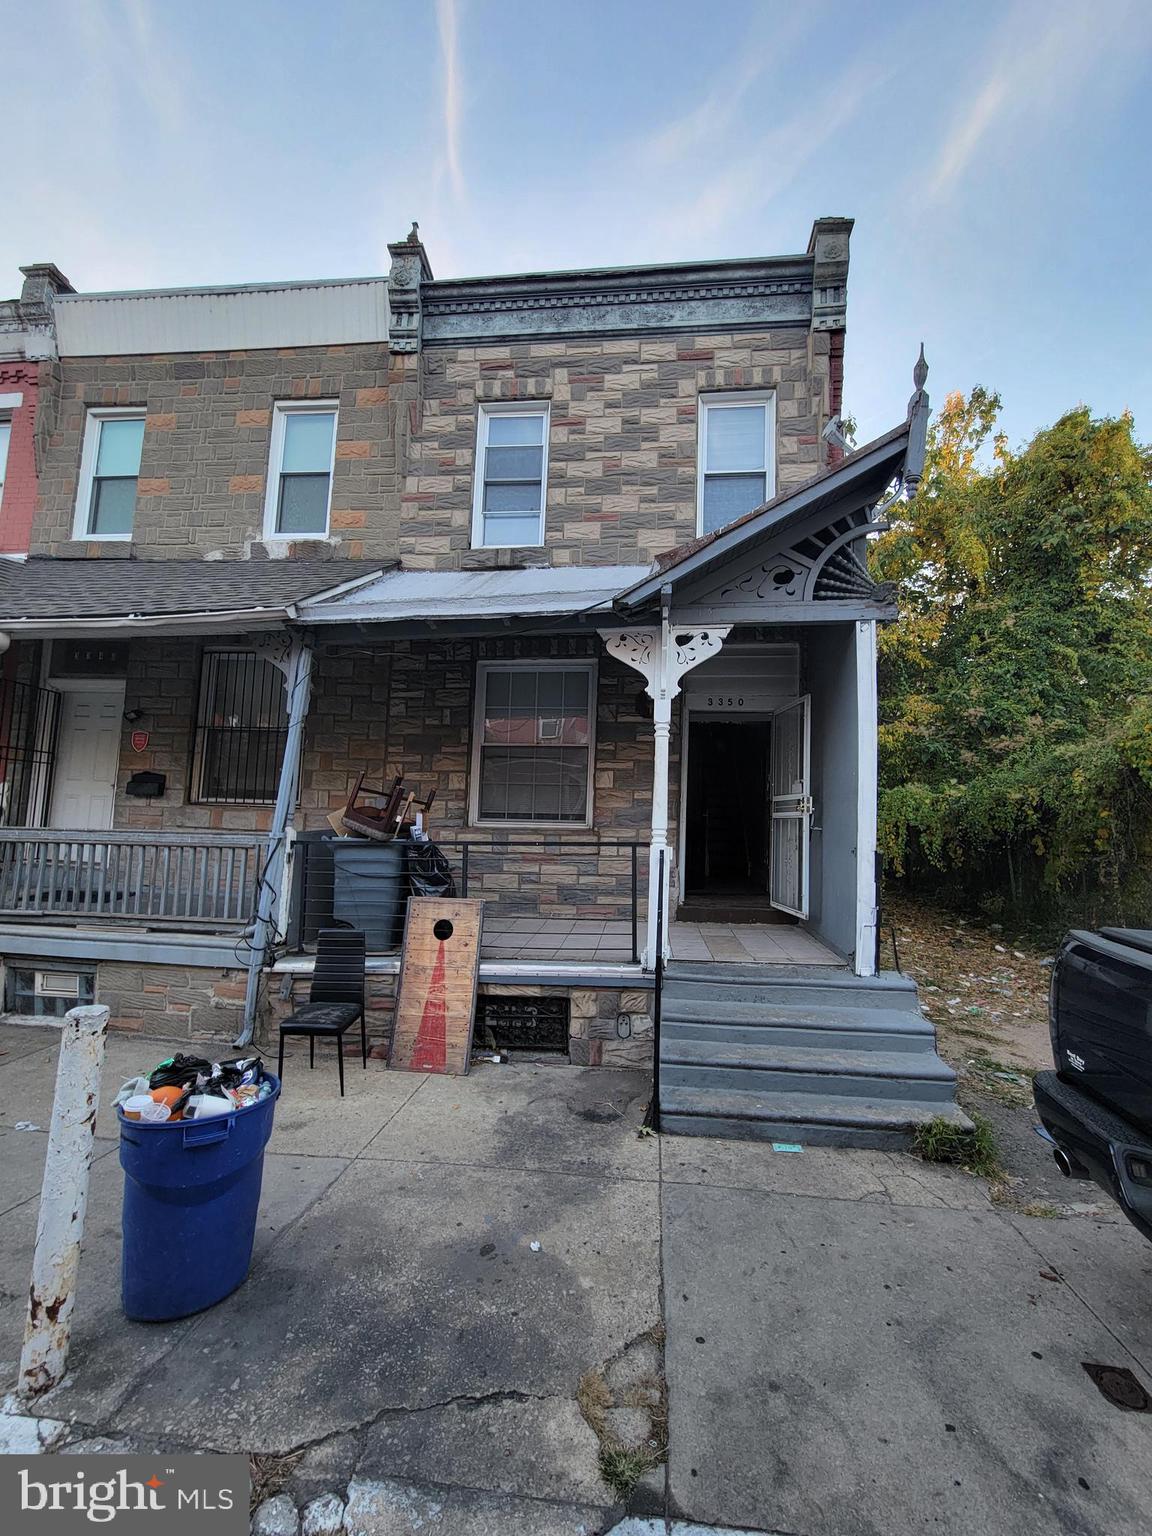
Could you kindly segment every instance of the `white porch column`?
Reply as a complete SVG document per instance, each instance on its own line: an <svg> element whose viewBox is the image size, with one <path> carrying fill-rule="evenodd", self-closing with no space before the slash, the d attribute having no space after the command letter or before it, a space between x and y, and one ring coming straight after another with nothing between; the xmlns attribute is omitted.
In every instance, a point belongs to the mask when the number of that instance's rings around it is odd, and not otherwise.
<svg viewBox="0 0 1152 1536"><path fill-rule="evenodd" d="M248 941L250 947L243 1027L234 1045L247 1045L254 1032L260 976L268 947L275 937L277 913L282 910L281 883L284 876L288 826L297 799L304 730L310 704L313 652L309 635L277 637L278 649L264 648L266 658L281 669L285 677L287 729L278 789L259 879L255 920Z"/></svg>
<svg viewBox="0 0 1152 1536"><path fill-rule="evenodd" d="M680 690L680 680L691 669L718 652L731 627L677 631L671 623L667 602L663 604L660 628L599 631L609 653L641 673L653 703L654 746L646 945L643 965L650 970L655 964L658 940L656 932L659 890L660 855L664 855L663 907L665 916L664 952L666 957L671 854L668 841L670 737L672 701Z"/></svg>
<svg viewBox="0 0 1152 1536"><path fill-rule="evenodd" d="M856 921L855 972L863 977L876 974L878 903L876 856L878 840L878 705L876 620L861 620L855 624L855 656L857 735Z"/></svg>

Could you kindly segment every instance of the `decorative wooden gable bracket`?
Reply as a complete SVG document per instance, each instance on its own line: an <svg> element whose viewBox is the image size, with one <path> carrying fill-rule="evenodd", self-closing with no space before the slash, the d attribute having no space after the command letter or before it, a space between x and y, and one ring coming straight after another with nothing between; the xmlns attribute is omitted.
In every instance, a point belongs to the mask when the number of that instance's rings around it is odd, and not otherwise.
<svg viewBox="0 0 1152 1536"><path fill-rule="evenodd" d="M888 525L871 505L837 515L820 514L781 538L782 548L768 546L731 560L726 571L705 575L675 595L673 622L694 628L708 620L723 624L851 618L893 618L896 596L894 584L873 582L861 553L866 535L886 531Z"/></svg>
<svg viewBox="0 0 1152 1536"><path fill-rule="evenodd" d="M655 704L665 699L668 703L680 692L680 682L686 673L719 651L730 629L722 626L706 630L678 631L668 628L601 630L600 634L610 655L641 673L646 683L645 691Z"/></svg>

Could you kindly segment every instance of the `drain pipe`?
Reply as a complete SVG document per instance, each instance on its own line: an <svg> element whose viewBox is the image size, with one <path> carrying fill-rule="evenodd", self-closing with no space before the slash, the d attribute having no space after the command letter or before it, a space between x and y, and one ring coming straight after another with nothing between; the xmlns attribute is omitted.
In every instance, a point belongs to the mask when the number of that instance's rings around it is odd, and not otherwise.
<svg viewBox="0 0 1152 1536"><path fill-rule="evenodd" d="M238 1048L249 1044L254 1035L261 974L269 948L276 938L276 920L283 877L288 824L297 798L304 731L310 703L313 656L311 636L302 635L294 640L284 665L288 721L284 753L275 805L267 839L264 862L259 879L255 919L248 937L249 949L248 970L242 1030L234 1043Z"/></svg>

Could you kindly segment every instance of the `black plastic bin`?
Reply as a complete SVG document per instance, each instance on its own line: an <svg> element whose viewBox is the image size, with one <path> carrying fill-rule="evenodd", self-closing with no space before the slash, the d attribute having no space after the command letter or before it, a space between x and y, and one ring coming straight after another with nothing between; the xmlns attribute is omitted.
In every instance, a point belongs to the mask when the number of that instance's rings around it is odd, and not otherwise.
<svg viewBox="0 0 1152 1536"><path fill-rule="evenodd" d="M333 865L333 918L365 933L369 953L391 952L402 944L408 895L408 839L377 843L355 842L336 838L331 845Z"/></svg>

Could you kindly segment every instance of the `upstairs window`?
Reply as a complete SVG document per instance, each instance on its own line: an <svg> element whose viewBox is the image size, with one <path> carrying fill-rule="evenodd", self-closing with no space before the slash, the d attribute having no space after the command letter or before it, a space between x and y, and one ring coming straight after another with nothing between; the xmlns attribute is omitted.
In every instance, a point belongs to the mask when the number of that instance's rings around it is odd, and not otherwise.
<svg viewBox="0 0 1152 1536"><path fill-rule="evenodd" d="M337 420L336 401L276 405L274 412L264 529L267 537L326 536L328 532Z"/></svg>
<svg viewBox="0 0 1152 1536"><path fill-rule="evenodd" d="M544 517L547 476L547 450L549 409L544 403L481 406L479 415L473 517L473 547L541 546L544 541Z"/></svg>
<svg viewBox="0 0 1152 1536"><path fill-rule="evenodd" d="M595 670L593 664L479 664L474 735L472 819L474 823L590 825L591 818Z"/></svg>
<svg viewBox="0 0 1152 1536"><path fill-rule="evenodd" d="M146 413L142 409L90 410L86 424L74 534L77 539L127 540L132 534Z"/></svg>
<svg viewBox="0 0 1152 1536"><path fill-rule="evenodd" d="M11 420L0 415L0 501L2 501L3 495L11 431Z"/></svg>
<svg viewBox="0 0 1152 1536"><path fill-rule="evenodd" d="M275 802L287 730L284 675L273 663L251 651L208 650L204 653L194 747L193 800L200 803L260 804Z"/></svg>
<svg viewBox="0 0 1152 1536"><path fill-rule="evenodd" d="M754 394L744 392L701 397L699 417L698 532L705 533L719 529L763 504L774 495L774 396L769 393Z"/></svg>

